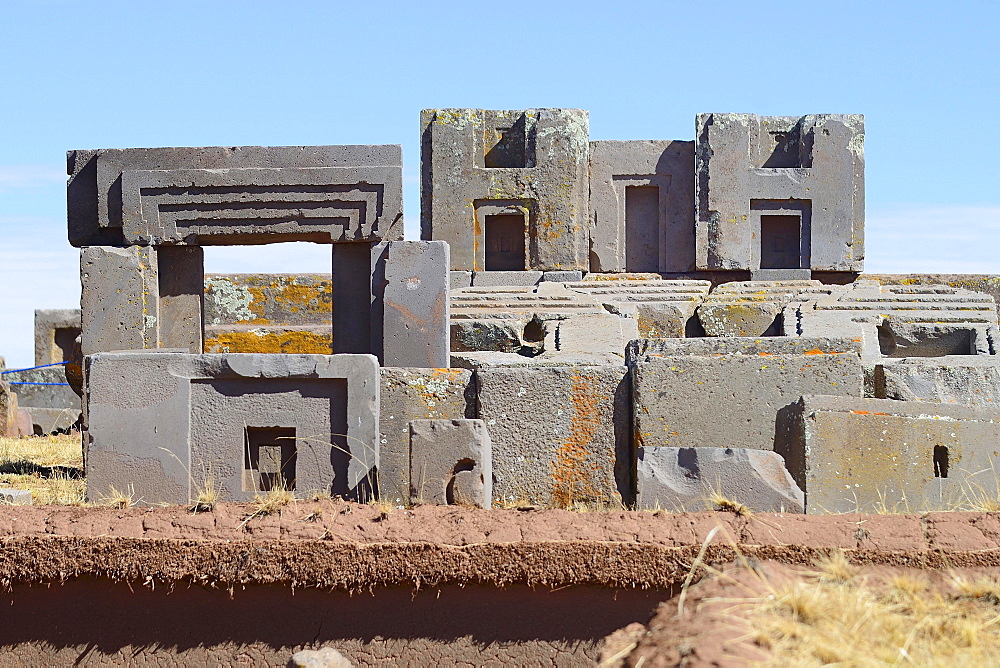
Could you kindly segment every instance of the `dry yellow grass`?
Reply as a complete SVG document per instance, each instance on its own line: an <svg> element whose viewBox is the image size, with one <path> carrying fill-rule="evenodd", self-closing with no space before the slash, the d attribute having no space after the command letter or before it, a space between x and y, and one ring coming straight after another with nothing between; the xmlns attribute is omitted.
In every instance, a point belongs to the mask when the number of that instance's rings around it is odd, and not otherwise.
<svg viewBox="0 0 1000 668"><path fill-rule="evenodd" d="M0 473L0 487L10 489L26 489L32 492L33 503L43 505L84 505L87 486L82 478L72 478L67 471L48 472L48 476L43 475L46 469L60 468L75 469L82 468L82 449L79 435L59 435L16 439L0 437L0 466L17 472Z"/></svg>
<svg viewBox="0 0 1000 668"><path fill-rule="evenodd" d="M59 466L81 468L82 464L82 448L79 434L70 435L45 436L22 438L0 438L0 465L19 462L29 462L40 467L55 467Z"/></svg>
<svg viewBox="0 0 1000 668"><path fill-rule="evenodd" d="M834 555L799 582L772 588L770 594L754 600L742 612L751 628L751 639L772 654L766 665L785 666L816 666L830 663L853 666L876 666L902 664L925 666L999 665L1000 650L1000 583L990 579L969 580L955 575L950 582L934 585L924 576L905 575L882 578L863 576L841 555Z"/></svg>

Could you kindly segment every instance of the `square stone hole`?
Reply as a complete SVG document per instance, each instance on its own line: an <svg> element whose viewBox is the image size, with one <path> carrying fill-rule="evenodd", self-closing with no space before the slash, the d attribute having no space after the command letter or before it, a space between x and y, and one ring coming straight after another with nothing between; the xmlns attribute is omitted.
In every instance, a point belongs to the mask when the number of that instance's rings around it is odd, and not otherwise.
<svg viewBox="0 0 1000 668"><path fill-rule="evenodd" d="M245 432L246 439L243 486L245 491L267 491L278 488L295 490L295 473L297 449L295 428L283 427L246 427Z"/></svg>

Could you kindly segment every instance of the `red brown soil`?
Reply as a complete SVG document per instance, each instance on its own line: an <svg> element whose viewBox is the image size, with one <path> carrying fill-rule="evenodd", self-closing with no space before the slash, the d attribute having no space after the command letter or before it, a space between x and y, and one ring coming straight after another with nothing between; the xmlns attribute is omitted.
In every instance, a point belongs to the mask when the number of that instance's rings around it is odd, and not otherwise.
<svg viewBox="0 0 1000 668"><path fill-rule="evenodd" d="M264 664L282 664L294 650L330 643L361 666L391 659L404 663L571 664L596 660L606 636L635 622L649 628L656 644L654 608L674 595L710 532L714 531L704 562L721 566L741 553L751 559L805 565L839 547L854 563L932 569L1000 566L1000 514L942 513L924 515L738 516L726 513L679 514L640 512L577 513L555 510L491 510L430 506L384 512L377 507L336 501L298 501L269 516L248 518L254 507L224 503L211 512L194 514L182 507L125 509L54 507L0 507L0 581L8 588L8 620L0 631L0 650L22 663L117 663L135 661L194 664L242 661ZM682 633L685 622L666 618L661 625L667 635Z"/></svg>

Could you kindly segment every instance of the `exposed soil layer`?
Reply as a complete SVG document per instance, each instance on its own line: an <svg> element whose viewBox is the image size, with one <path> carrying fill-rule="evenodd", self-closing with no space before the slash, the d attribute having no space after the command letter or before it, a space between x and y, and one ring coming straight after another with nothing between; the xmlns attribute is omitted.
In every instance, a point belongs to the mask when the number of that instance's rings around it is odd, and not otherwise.
<svg viewBox="0 0 1000 668"><path fill-rule="evenodd" d="M12 620L0 632L0 648L23 663L120 663L133 655L145 661L212 664L239 659L251 663L283 663L295 649L322 644L334 645L360 665L393 658L415 663L471 663L566 664L596 659L606 635L637 622L645 629L657 604L672 597L704 546L704 563L722 565L742 556L804 566L835 548L842 548L854 563L928 569L1000 567L1000 514L938 513L924 515L738 516L728 513L573 512L554 510L485 510L432 506L385 511L376 506L326 500L295 502L270 515L256 518L254 505L225 504L197 515L182 507L124 509L56 507L0 507L0 581L7 586Z"/></svg>

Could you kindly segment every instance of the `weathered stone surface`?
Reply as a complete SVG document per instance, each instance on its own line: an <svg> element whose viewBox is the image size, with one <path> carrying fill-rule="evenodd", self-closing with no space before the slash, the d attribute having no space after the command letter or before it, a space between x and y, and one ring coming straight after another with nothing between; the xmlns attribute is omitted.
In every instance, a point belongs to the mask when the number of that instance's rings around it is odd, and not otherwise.
<svg viewBox="0 0 1000 668"><path fill-rule="evenodd" d="M5 373L3 379L10 384L19 397L19 405L23 408L71 409L79 413L81 403L80 398L68 384L64 365Z"/></svg>
<svg viewBox="0 0 1000 668"><path fill-rule="evenodd" d="M684 337L697 308L708 294L711 286L708 281L696 280L661 280L657 275L656 279L644 280L621 280L611 281L589 280L566 284L566 289L573 293L584 295L599 302L607 312L636 320L640 337L650 339Z"/></svg>
<svg viewBox="0 0 1000 668"><path fill-rule="evenodd" d="M68 152L68 217L70 242L76 246L172 243L200 243L210 238L223 243L307 240L324 242L365 238L398 239L402 234L401 148L397 145L376 146L234 147L107 149Z"/></svg>
<svg viewBox="0 0 1000 668"><path fill-rule="evenodd" d="M866 273L859 276L858 280L874 281L883 285L931 285L938 286L943 285L992 296L995 302L1000 296L1000 276L985 274L870 274Z"/></svg>
<svg viewBox="0 0 1000 668"><path fill-rule="evenodd" d="M591 141L590 149L591 272L686 272L695 269L695 236L691 222L694 218L694 143L687 141Z"/></svg>
<svg viewBox="0 0 1000 668"><path fill-rule="evenodd" d="M6 489L0 489L0 504L11 505L32 505L32 495L30 490Z"/></svg>
<svg viewBox="0 0 1000 668"><path fill-rule="evenodd" d="M615 353L573 353L545 352L537 356L527 356L515 353L508 353L484 351L452 353L451 367L458 369L468 369L472 370L493 367L529 367L533 368L592 367L617 366L621 364L621 356Z"/></svg>
<svg viewBox="0 0 1000 668"><path fill-rule="evenodd" d="M715 113L697 115L695 156L697 219L697 265L699 269L804 269L838 271L862 271L864 256L864 120L862 115L811 115L800 117L781 117Z"/></svg>
<svg viewBox="0 0 1000 668"><path fill-rule="evenodd" d="M543 272L542 281L545 282L570 282L581 281L583 278L583 272L578 270L568 271L549 271Z"/></svg>
<svg viewBox="0 0 1000 668"><path fill-rule="evenodd" d="M772 282L756 281L726 283L717 287L698 308L698 317L707 337L748 337L780 334L782 328L780 318L783 307L804 290L821 286L817 280Z"/></svg>
<svg viewBox="0 0 1000 668"><path fill-rule="evenodd" d="M353 664L335 649L328 647L324 647L317 650L303 650L295 653L291 658L288 664L289 668L353 668Z"/></svg>
<svg viewBox="0 0 1000 668"><path fill-rule="evenodd" d="M363 497L371 487L378 462L379 385L377 359L367 355L195 355L171 352L98 353L88 358L88 426L86 468L89 499L108 495L111 485L120 490L131 489L143 503L186 503L211 474L223 500L247 500L269 484L258 469L254 443L283 446L283 481L301 492L319 491Z"/></svg>
<svg viewBox="0 0 1000 668"><path fill-rule="evenodd" d="M449 286L448 281L449 251L447 244L439 241L389 241L384 271L385 283L383 298L382 343L382 363L387 366L436 368L449 366Z"/></svg>
<svg viewBox="0 0 1000 668"><path fill-rule="evenodd" d="M820 393L863 397L864 381L858 342L787 337L746 338L637 341L630 344L627 359L632 369L634 437L639 446L705 447L774 449L778 415L802 395Z"/></svg>
<svg viewBox="0 0 1000 668"><path fill-rule="evenodd" d="M94 246L81 249L81 284L82 328L81 343L83 355L116 350L156 349L158 345L158 308L159 292L156 249L150 248L134 247L120 248Z"/></svg>
<svg viewBox="0 0 1000 668"><path fill-rule="evenodd" d="M479 417L485 421L493 442L494 500L503 503L523 501L560 507L569 506L576 502L607 504L629 503L631 494L631 464L629 430L629 380L625 366L586 367L582 366L534 367L486 367L477 371Z"/></svg>
<svg viewBox="0 0 1000 668"><path fill-rule="evenodd" d="M588 172L588 112L570 109L533 109L518 111L492 111L477 109L428 109L421 112L422 166L421 207L422 239L447 241L451 248L452 269L472 271L515 270L588 270L589 240L587 218L589 185Z"/></svg>
<svg viewBox="0 0 1000 668"><path fill-rule="evenodd" d="M476 287L508 287L533 286L539 283L543 277L543 272L539 271L475 271L472 276L472 285Z"/></svg>
<svg viewBox="0 0 1000 668"><path fill-rule="evenodd" d="M451 350L455 352L488 351L512 353L518 353L524 345L523 334L526 323L522 320L514 319L475 319L452 320L450 329L451 343Z"/></svg>
<svg viewBox="0 0 1000 668"><path fill-rule="evenodd" d="M236 325L285 325L302 326L331 325L333 320L333 290L331 274L207 274L204 278L204 317L206 327Z"/></svg>
<svg viewBox="0 0 1000 668"><path fill-rule="evenodd" d="M708 448L640 447L637 454L637 509L664 509L672 511L699 511L713 508L709 497L714 492L731 501L742 503L755 512L804 512L804 496L787 471L781 456L773 452L747 449Z"/></svg>
<svg viewBox="0 0 1000 668"><path fill-rule="evenodd" d="M964 355L939 358L906 358L898 360L885 360L879 365L877 374L881 373L881 388L876 397L896 400L951 403L1000 408L1000 359L996 356L976 355Z"/></svg>
<svg viewBox="0 0 1000 668"><path fill-rule="evenodd" d="M35 365L52 364L70 360L74 352L75 342L81 331L81 313L79 309L44 309L34 311L34 343Z"/></svg>
<svg viewBox="0 0 1000 668"><path fill-rule="evenodd" d="M562 353L611 353L624 357L625 348L631 340L639 339L638 321L633 318L624 318L607 313L603 314L581 314L557 321L555 350Z"/></svg>
<svg viewBox="0 0 1000 668"><path fill-rule="evenodd" d="M873 281L859 281L847 286L825 286L805 290L787 305L783 314L785 334L809 336L837 336L863 339L863 358L874 363L883 357L930 356L945 354L992 354L1000 347L990 342L1000 341L1000 332L996 324L996 304L991 296L943 285L880 285Z"/></svg>
<svg viewBox="0 0 1000 668"><path fill-rule="evenodd" d="M410 421L410 500L415 503L429 503L441 505L465 505L487 508L492 507L492 445L485 423L478 419L418 419Z"/></svg>
<svg viewBox="0 0 1000 668"><path fill-rule="evenodd" d="M409 421L416 419L452 419L475 418L476 400L472 371L452 368L427 369L382 367L381 374L379 461L378 477L380 498L396 505L406 505L410 494Z"/></svg>
<svg viewBox="0 0 1000 668"><path fill-rule="evenodd" d="M472 271L459 271L453 270L450 271L449 282L450 289L454 289L471 287L472 283Z"/></svg>
<svg viewBox="0 0 1000 668"><path fill-rule="evenodd" d="M25 433L46 434L65 433L78 424L81 416L81 408L66 408L62 409L52 408L27 407L20 410L25 413L28 421L28 427Z"/></svg>
<svg viewBox="0 0 1000 668"><path fill-rule="evenodd" d="M788 436L775 448L784 458L793 477L805 493L807 513L947 510L978 495L994 498L998 492L995 471L995 445L1000 439L1000 409L949 404L805 395L790 414Z"/></svg>
<svg viewBox="0 0 1000 668"><path fill-rule="evenodd" d="M18 424L18 399L16 393L12 392L9 384L0 378L0 437L14 438L20 435Z"/></svg>

